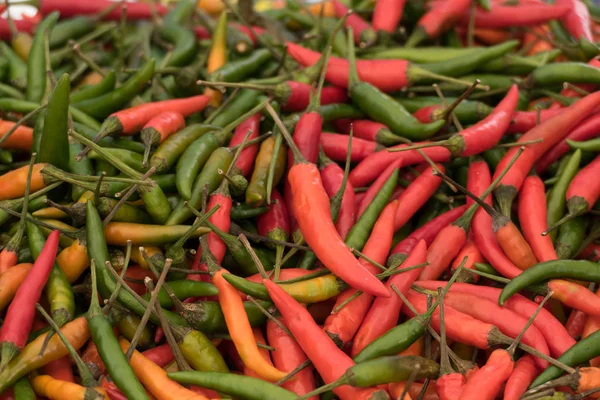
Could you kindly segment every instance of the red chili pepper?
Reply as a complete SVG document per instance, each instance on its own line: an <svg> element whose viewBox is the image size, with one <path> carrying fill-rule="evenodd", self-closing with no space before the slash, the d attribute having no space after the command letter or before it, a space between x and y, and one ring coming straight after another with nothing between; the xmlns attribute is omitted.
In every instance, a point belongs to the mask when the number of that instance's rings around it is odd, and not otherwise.
<svg viewBox="0 0 600 400"><path fill-rule="evenodd" d="M292 337L275 323L270 320L267 323L266 332L269 345L275 349L271 354L273 362L276 368L285 372L290 372L306 361L308 358L296 340ZM282 387L295 393L300 396L310 392L316 388L312 365L295 374L294 378L283 383ZM309 397L310 400L318 400L318 396ZM279 322L284 322L283 318L278 318Z"/></svg>
<svg viewBox="0 0 600 400"><path fill-rule="evenodd" d="M232 206L232 199L228 192L226 193L220 190L218 190L212 194L211 194L207 205L207 209L210 210L218 205L220 206L216 211L216 212L209 217L209 221L219 229L228 233L231 223L230 215ZM225 244L215 232L209 232L207 236L208 244L210 250L219 264L221 263L225 255L227 248Z"/></svg>
<svg viewBox="0 0 600 400"><path fill-rule="evenodd" d="M538 123L538 118L540 123L545 121L563 112L566 109L562 108L560 109L552 109L536 111L516 111L513 115L511 122L507 129L506 133L523 133L528 131L535 127Z"/></svg>
<svg viewBox="0 0 600 400"><path fill-rule="evenodd" d="M360 217L371 203L377 194L385 184L386 182L392 175L396 169L400 169L401 167L402 160L398 160L390 165L371 185L368 189L358 209L358 219Z"/></svg>
<svg viewBox="0 0 600 400"><path fill-rule="evenodd" d="M347 153L349 136L332 133L322 132L320 139L320 143L326 155L333 160L342 162L345 161ZM357 138L353 138L352 142L351 157L351 162L360 162L370 155L383 149L383 147L375 142Z"/></svg>
<svg viewBox="0 0 600 400"><path fill-rule="evenodd" d="M462 263L463 269L474 269L474 263L480 263L485 262L485 259L475 244L472 237L473 237L472 231L470 231L466 242L455 258L451 266L453 273ZM472 280L477 283L479 276L473 274Z"/></svg>
<svg viewBox="0 0 600 400"><path fill-rule="evenodd" d="M472 223L473 237L477 247L494 268L504 276L508 278L513 278L523 272L513 264L504 253L493 231L491 218L483 209L479 209L476 213ZM481 196L485 190L486 187L490 185L492 181L487 163L481 160L475 160L469 167L468 189L477 196ZM491 196L487 196L484 200L488 205L492 204ZM470 177L478 177L474 180Z"/></svg>
<svg viewBox="0 0 600 400"><path fill-rule="evenodd" d="M290 220L287 207L282 197L277 189L273 188L271 196L272 201L267 212L258 216L257 223L258 233L262 236L281 241L287 241L291 232L290 224ZM279 265L283 255L284 247L281 245L276 245L276 265ZM275 279L280 280L280 272L277 267Z"/></svg>
<svg viewBox="0 0 600 400"><path fill-rule="evenodd" d="M494 400L501 389L503 384L508 380L512 373L514 368L514 363L511 354L504 349L497 349L492 352L485 365L476 372L464 387L460 397L461 400Z"/></svg>
<svg viewBox="0 0 600 400"><path fill-rule="evenodd" d="M373 341L395 326L397 323L403 303L398 296L393 296L388 299L375 299L354 338L351 354L355 356ZM421 272L422 268L418 268L399 274L393 275L387 282L388 287L395 286L401 293L405 294ZM426 262L427 246L425 240L420 240L407 258L402 264L403 268L417 265Z"/></svg>
<svg viewBox="0 0 600 400"><path fill-rule="evenodd" d="M517 337L527 322L526 318L515 312L500 306L495 302L482 298L476 294L462 293L451 291L446 294L446 304L456 310L471 316L481 321L492 324L497 327L500 331L508 336L513 338ZM549 348L543 336L536 326L532 325L525 333L521 341L545 354L549 354ZM535 361L540 368L546 368L548 365L547 361L541 359L536 357Z"/></svg>
<svg viewBox="0 0 600 400"><path fill-rule="evenodd" d="M566 140L583 141L594 138L600 135L600 132L597 128L600 121L600 113L591 116L582 122L572 130L561 141L546 152L543 155L536 163L535 166L536 172L540 174L544 172L549 166L563 155L570 151L571 149Z"/></svg>
<svg viewBox="0 0 600 400"><path fill-rule="evenodd" d="M572 105L563 112L552 118L547 120L529 131L517 141L521 142L542 139L540 143L531 144L526 147L522 154L494 191L495 197L501 210L506 216L510 215L510 209L512 202L523 182L527 173L539 157L562 139L569 131L592 113L600 103L600 92L595 92L583 98ZM501 172L519 149L513 146L507 153L496 168L495 176Z"/></svg>
<svg viewBox="0 0 600 400"><path fill-rule="evenodd" d="M113 113L105 120L100 131L96 137L95 141L111 134L118 134L131 135L136 133L149 121L158 114L163 112L170 111L179 112L182 116L186 117L194 113L202 111L208 104L210 100L209 96L201 95L180 99L176 99L147 103L136 106Z"/></svg>
<svg viewBox="0 0 600 400"><path fill-rule="evenodd" d="M406 0L380 0L375 3L375 7L373 12L372 23L374 29L378 31L384 31L390 33L395 32L400 21L401 20Z"/></svg>
<svg viewBox="0 0 600 400"><path fill-rule="evenodd" d="M406 60L383 60L357 60L357 66L358 74L361 81L367 82L385 92L396 92L410 85L411 83L431 74ZM343 58L330 57L327 67L326 76L326 80L333 85L344 88L348 88L349 68L349 62ZM299 63L307 67L317 63L322 54L288 41L287 46L287 53Z"/></svg>
<svg viewBox="0 0 600 400"><path fill-rule="evenodd" d="M518 211L520 226L527 241L530 245L534 254L539 262L544 262L558 259L550 235L543 236L541 233L548 229L547 218L547 213L545 187L543 181L537 176L530 176L525 179L519 195Z"/></svg>
<svg viewBox="0 0 600 400"><path fill-rule="evenodd" d="M408 236L397 244L392 250L388 262L390 261L392 256L398 255L403 256L407 255L412 252L415 247L421 240L425 240L426 244L431 244L439 232L445 227L455 221L466 211L468 207L466 204L448 211L431 220L420 228L414 231Z"/></svg>
<svg viewBox="0 0 600 400"><path fill-rule="evenodd" d="M349 134L351 127L352 129L354 138L358 138L378 143L385 146L400 143L402 139L390 131L390 129L385 125L378 122L367 120L358 120L343 119L339 120L335 120L334 125L339 132Z"/></svg>
<svg viewBox="0 0 600 400"><path fill-rule="evenodd" d="M36 22L25 19L21 20L13 20L14 23L17 29L17 31L22 32L31 33L35 30ZM12 38L12 34L10 26L7 18L0 18L0 40L9 40Z"/></svg>
<svg viewBox="0 0 600 400"><path fill-rule="evenodd" d="M326 333L341 347L348 342L354 337L370 307L373 300L373 296L363 293L344 305L342 309L331 315L327 318L323 327ZM370 236L363 250L363 254L379 264L385 263L392 241L394 233L393 217L397 211L398 205L398 201L392 201L383 209L374 226ZM356 293L357 289L347 289L338 296L335 303L334 308L335 309ZM379 269L364 259L358 261L372 273L377 273ZM385 300L395 299L395 296Z"/></svg>
<svg viewBox="0 0 600 400"><path fill-rule="evenodd" d="M95 0L90 2L84 1L75 3L71 0L40 0L39 5L39 12L44 16L58 10L63 18L68 18L80 15L88 15L97 14L109 7L113 6L112 2L108 0ZM128 1L126 11L127 20L151 19L153 15L152 7L155 7L156 12L160 15L165 15L168 9L164 6L159 4L153 5L146 3L134 2L130 4ZM121 4L108 14L104 19L120 20L121 16Z"/></svg>
<svg viewBox="0 0 600 400"><path fill-rule="evenodd" d="M43 367L42 366L42 371L44 374L52 376L55 379L68 382L75 382L72 367L70 356L66 356L59 359L50 362Z"/></svg>
<svg viewBox="0 0 600 400"><path fill-rule="evenodd" d="M332 0L332 2L337 18L342 18L347 15L345 26L352 29L354 37L354 42L362 47L367 47L375 43L377 36L375 32L369 23L355 13L348 14L348 8L342 3L337 0Z"/></svg>
<svg viewBox="0 0 600 400"><path fill-rule="evenodd" d="M434 174L432 167L429 167L419 175L402 193L399 198L399 204L398 211L395 217L395 230L397 231L409 221L414 215L431 197L439 187L442 181L440 177ZM444 167L438 164L437 166L443 173ZM395 163L400 163L404 160L400 159Z"/></svg>
<svg viewBox="0 0 600 400"><path fill-rule="evenodd" d="M356 212L358 205L357 196L365 193L359 193L355 194L353 185L348 180L347 182L337 220L335 224L337 231L344 240L356 221ZM344 175L344 170L337 164L328 160L324 165L320 165L321 178L323 182L323 186L326 192L330 199L336 194L341 187Z"/></svg>
<svg viewBox="0 0 600 400"><path fill-rule="evenodd" d="M533 381L538 373L533 357L530 355L525 355L515 362L514 368L506 384L504 391L504 400L519 400Z"/></svg>
<svg viewBox="0 0 600 400"><path fill-rule="evenodd" d="M583 312L576 309L572 310L566 323L565 322L565 327L570 336L575 339L580 338L583 332L588 316Z"/></svg>
<svg viewBox="0 0 600 400"><path fill-rule="evenodd" d="M268 279L264 279L263 282L276 306L283 316L285 325L291 332L304 352L312 362L318 372L326 383L330 383L336 380L349 368L355 365L351 358L338 348L322 329L317 325L308 311L277 285ZM377 389L360 389L345 385L334 389L334 393L343 400L349 400L366 399L377 393Z"/></svg>
<svg viewBox="0 0 600 400"><path fill-rule="evenodd" d="M542 24L552 20L561 18L567 14L569 7L554 5L547 5L543 3L524 3L517 6L507 6L500 4L495 4L490 11L486 11L479 8L475 9L475 26L485 28L503 28L525 26L533 26ZM460 19L460 24L467 25L469 20L469 11L467 10Z"/></svg>
<svg viewBox="0 0 600 400"><path fill-rule="evenodd" d="M592 316L587 316L581 335L582 339L587 337L596 331L600 330L600 317ZM589 361L592 367L598 367L600 364L600 356L594 358ZM596 295L600 295L600 290L596 290Z"/></svg>
<svg viewBox="0 0 600 400"><path fill-rule="evenodd" d="M246 26L242 24L235 23L231 23L228 25L232 26L248 36L252 41L255 46L257 42L256 34L261 35L265 33L265 29L261 27L256 26L252 26L252 30Z"/></svg>
<svg viewBox="0 0 600 400"><path fill-rule="evenodd" d="M285 100L281 106L282 109L289 112L297 112L305 109L309 106L311 93L313 90L311 85L306 83L293 81L287 81L285 83L289 91L289 95ZM322 88L320 104L322 105L340 103L344 103L348 101L347 93L344 89L334 86L330 86Z"/></svg>
<svg viewBox="0 0 600 400"><path fill-rule="evenodd" d="M144 125L141 131L141 138L146 147L143 160L145 165L152 146L163 142L168 137L174 133L185 127L185 120L183 115L178 112L172 111L167 111L158 114Z"/></svg>
<svg viewBox="0 0 600 400"><path fill-rule="evenodd" d="M562 324L548 311L543 307L532 324L543 334L554 358L558 357L577 342L570 336ZM497 303L500 295L501 289L464 283L455 283L450 287L450 292L469 293L491 301ZM530 300L520 295L514 295L504 305L504 307L513 311L525 318L530 318L539 306ZM439 287L444 287L447 282L441 281L419 281L414 284L427 289L435 290Z"/></svg>
<svg viewBox="0 0 600 400"><path fill-rule="evenodd" d="M429 9L418 21L415 30L407 42L407 47L414 47L423 40L428 38L432 40L449 29L459 20L463 13L469 10L470 0L451 0L438 3Z"/></svg>
<svg viewBox="0 0 600 400"><path fill-rule="evenodd" d="M142 354L149 360L163 368L174 360L174 355L172 350L169 344L165 342L165 344L157 346L151 349L144 351Z"/></svg>
<svg viewBox="0 0 600 400"><path fill-rule="evenodd" d="M249 141L259 136L261 115L262 114L258 113L250 117L239 125L236 128L229 144L230 147L241 145L249 129L252 130L247 139ZM240 174L246 177L251 173L255 158L259 148L259 144L257 143L245 147L241 152L235 164L235 168L240 172Z"/></svg>
<svg viewBox="0 0 600 400"><path fill-rule="evenodd" d="M559 300L568 307L582 311L589 315L600 316L600 297L597 296L587 288L576 283L565 280L553 279L547 283L549 290L554 292L552 297Z"/></svg>
<svg viewBox="0 0 600 400"><path fill-rule="evenodd" d="M153 273L149 270L145 269L138 265L131 265L126 272L125 277L132 281L126 281L127 285L132 289L139 295L143 295L147 290L144 284L135 282L135 281L142 282L147 276L155 281L156 278Z"/></svg>
<svg viewBox="0 0 600 400"><path fill-rule="evenodd" d="M577 255L578 260L579 259L584 259L592 261L596 261L600 260L600 245L593 243L590 244Z"/></svg>
<svg viewBox="0 0 600 400"><path fill-rule="evenodd" d="M201 40L206 39L211 39L212 36L210 32L205 28L201 26L194 26L193 30L197 38Z"/></svg>
<svg viewBox="0 0 600 400"><path fill-rule="evenodd" d="M592 23L588 7L580 0L557 0L555 3L556 6L563 6L568 8L569 10L561 19L562 24L564 27L575 40L579 41L582 37L587 40L593 42L595 40L592 33L591 24Z"/></svg>
<svg viewBox="0 0 600 400"><path fill-rule="evenodd" d="M425 160L417 150L399 152L391 152L383 151L371 154L362 160L351 172L349 176L349 181L356 187L365 187L375 179L389 164L397 159L402 158L404 167L424 162ZM422 152L435 162L447 162L450 158L451 154L448 149L441 147L422 148ZM408 146L406 145L400 145L391 147L393 149Z"/></svg>
<svg viewBox="0 0 600 400"><path fill-rule="evenodd" d="M36 310L35 306L40 297L54 263L58 247L59 232L55 230L49 235L45 244L40 254L37 258L33 266L21 284L8 308L2 325L0 328L0 370L8 364L21 350L27 342L28 336L31 330Z"/></svg>

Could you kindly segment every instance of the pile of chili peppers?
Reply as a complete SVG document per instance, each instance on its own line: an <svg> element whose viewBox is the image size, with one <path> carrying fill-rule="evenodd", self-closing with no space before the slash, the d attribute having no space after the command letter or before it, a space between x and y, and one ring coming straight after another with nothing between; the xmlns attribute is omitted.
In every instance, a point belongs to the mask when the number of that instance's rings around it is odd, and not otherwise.
<svg viewBox="0 0 600 400"><path fill-rule="evenodd" d="M181 0L175 3L50 0L34 0L37 15L20 20L0 19L0 399L243 399L254 400L319 399L487 400L584 399L600 397L600 102L600 7L590 0L330 0L312 5L290 0L267 9L246 0Z"/></svg>

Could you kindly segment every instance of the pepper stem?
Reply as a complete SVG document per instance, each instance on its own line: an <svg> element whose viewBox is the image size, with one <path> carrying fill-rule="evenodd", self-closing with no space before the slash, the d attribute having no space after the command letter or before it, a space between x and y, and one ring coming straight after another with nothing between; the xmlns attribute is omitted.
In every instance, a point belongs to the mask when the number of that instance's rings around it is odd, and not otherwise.
<svg viewBox="0 0 600 400"><path fill-rule="evenodd" d="M307 160L306 160L297 146L289 132L273 108L268 100L264 103L265 107L274 120L277 126L285 139L293 154L295 164L300 163L307 163Z"/></svg>
<svg viewBox="0 0 600 400"><path fill-rule="evenodd" d="M105 304L104 311L107 315L112 306L116 300L119 294L122 287L121 281L117 281L115 289L108 300ZM121 271L121 278L125 278L131 257L132 243L130 239L127 242L126 252L122 270Z"/></svg>
<svg viewBox="0 0 600 400"><path fill-rule="evenodd" d="M440 376L441 377L445 375L450 374L455 372L451 365L449 358L446 333L445 320L444 291L440 286L437 290L438 292L440 322Z"/></svg>
<svg viewBox="0 0 600 400"><path fill-rule="evenodd" d="M556 229L560 227L563 224L577 217L577 215L573 213L569 212L565 215L558 221L553 225L541 233L543 235L541 236L546 236Z"/></svg>
<svg viewBox="0 0 600 400"><path fill-rule="evenodd" d="M444 119L448 119L459 104L469 96L481 82L482 80L476 79L471 86L464 91L460 96L445 109L442 114Z"/></svg>
<svg viewBox="0 0 600 400"><path fill-rule="evenodd" d="M514 353L527 330L533 324L535 319L547 301L551 298L554 293L553 291L550 291L544 298L540 303L536 310L531 316L521 331L507 349L507 352L512 356L514 356Z"/></svg>
<svg viewBox="0 0 600 400"><path fill-rule="evenodd" d="M355 85L361 82L357 71L357 67L355 50L353 34L353 29L349 26L347 36L348 52L349 70L348 83L348 87L349 93Z"/></svg>
<svg viewBox="0 0 600 400"><path fill-rule="evenodd" d="M244 234L241 234L237 237L244 246L250 255L258 270L260 274L263 279L267 279L269 278L264 267L262 263L251 246L248 240Z"/></svg>

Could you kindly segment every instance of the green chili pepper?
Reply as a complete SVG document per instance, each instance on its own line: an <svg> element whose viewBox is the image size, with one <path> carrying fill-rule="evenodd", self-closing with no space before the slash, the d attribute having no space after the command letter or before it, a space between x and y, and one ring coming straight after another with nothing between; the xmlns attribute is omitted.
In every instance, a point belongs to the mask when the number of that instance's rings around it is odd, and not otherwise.
<svg viewBox="0 0 600 400"><path fill-rule="evenodd" d="M244 203L239 205L233 206L231 210L230 216L232 220L237 220L253 218L257 216L261 215L269 211L269 207L254 207L250 205Z"/></svg>
<svg viewBox="0 0 600 400"><path fill-rule="evenodd" d="M45 194L55 189L61 183L54 183L36 192L31 194L29 198L28 211L33 212L43 208L47 207L47 198ZM23 204L24 198L19 198L14 200L4 201L0 202L3 206L13 211L21 210ZM0 226L8 221L12 216L5 211L6 210L0 209Z"/></svg>
<svg viewBox="0 0 600 400"><path fill-rule="evenodd" d="M213 285L206 282L185 279L183 280L171 281L163 285L167 286L171 290L178 299L183 300L196 297L205 296L216 296L218 292L217 288ZM161 287L157 301L165 308L171 308L175 305L168 294L167 290ZM150 293L147 293L142 297L148 300L150 299Z"/></svg>
<svg viewBox="0 0 600 400"><path fill-rule="evenodd" d="M468 56L478 52L478 48L459 48L437 47L432 47L413 48L399 47L389 48L385 47L368 49L362 57L366 59L402 59L417 63L433 63L447 61L459 57Z"/></svg>
<svg viewBox="0 0 600 400"><path fill-rule="evenodd" d="M267 49L259 49L251 53L248 57L247 57L230 62L227 63L217 70L208 76L208 81L239 82L251 76L272 57L271 52Z"/></svg>
<svg viewBox="0 0 600 400"><path fill-rule="evenodd" d="M55 263L51 271L46 284L46 292L53 320L60 326L71 320L74 316L75 308L74 296L70 285L63 271ZM46 240L40 228L32 222L26 221L27 231L27 236L32 255L36 260L41 252Z"/></svg>
<svg viewBox="0 0 600 400"><path fill-rule="evenodd" d="M576 174L580 165L582 153L581 150L577 150L569 157L564 159L564 168L558 177L557 181L552 188L547 200L547 207L548 211L547 216L548 226L553 226L565 215L566 193L569 185L571 181ZM550 233L550 235L554 240L558 233L555 231Z"/></svg>
<svg viewBox="0 0 600 400"><path fill-rule="evenodd" d="M92 278L92 292L90 308L86 314L86 318L91 336L92 340L96 346L99 354L106 367L108 373L119 389L130 399L148 399L147 395L143 387L137 378L124 354L114 333L112 325L104 315L98 301L98 293L96 277L96 267L91 270Z"/></svg>
<svg viewBox="0 0 600 400"><path fill-rule="evenodd" d="M567 221L560 226L559 233L555 245L556 253L560 259L568 259L574 257L576 252L580 247L585 238L586 230L586 216L581 216Z"/></svg>
<svg viewBox="0 0 600 400"><path fill-rule="evenodd" d="M194 370L206 372L230 372L221 354L208 337L201 332L190 328L182 327L174 327L173 332L177 340L180 349L185 359Z"/></svg>
<svg viewBox="0 0 600 400"><path fill-rule="evenodd" d="M23 377L14 384L13 388L13 392L15 400L36 400L37 397L32 387L28 377Z"/></svg>
<svg viewBox="0 0 600 400"><path fill-rule="evenodd" d="M46 80L47 82L46 65L45 35L50 36L53 28L57 21L59 16L59 12L53 12L47 16L44 20L37 25L35 34L32 43L28 58L27 76L26 99L31 102L40 103L42 100L46 91Z"/></svg>
<svg viewBox="0 0 600 400"><path fill-rule="evenodd" d="M336 296L348 287L347 285L332 275L328 275L293 283L281 283L280 286L297 301L304 303L314 303L326 300ZM223 274L224 278L239 291L255 298L267 301L271 300L268 292L266 288L263 284L250 281L232 274Z"/></svg>
<svg viewBox="0 0 600 400"><path fill-rule="evenodd" d="M507 299L517 292L537 283L553 279L571 279L587 281L591 282L600 280L600 265L596 263L584 260L555 260L536 264L511 280L504 288L501 293L499 299L499 304L503 305Z"/></svg>
<svg viewBox="0 0 600 400"><path fill-rule="evenodd" d="M116 82L116 74L111 70L98 84L85 86L85 87L72 93L69 100L73 103L77 103L98 97L107 93L114 90Z"/></svg>
<svg viewBox="0 0 600 400"><path fill-rule="evenodd" d="M128 150L117 148L106 148L103 150L120 159L127 165L136 170L140 172L146 171L148 169L143 167L143 157L141 154ZM88 157L93 160L100 160L105 158L93 150L88 153Z"/></svg>
<svg viewBox="0 0 600 400"><path fill-rule="evenodd" d="M169 378L181 383L197 385L204 388L210 389L236 397L248 400L294 400L298 398L296 394L280 387L260 379L236 374L213 372L199 372L184 372L168 373Z"/></svg>
<svg viewBox="0 0 600 400"><path fill-rule="evenodd" d="M6 112L9 111L24 113L28 113L39 108L40 104L33 102L8 98L2 98L0 101L0 109ZM83 124L93 129L100 130L100 124L88 115L77 109L71 106L69 110L74 120Z"/></svg>
<svg viewBox="0 0 600 400"><path fill-rule="evenodd" d="M185 306L187 310L182 313L190 327L201 332L210 333L223 333L228 331L224 316L220 306L218 302L207 301L191 303ZM250 323L254 327L261 326L266 321L266 317L254 303L250 302L244 302L244 307ZM261 308L268 309L272 306L272 303L263 301L257 301ZM185 326L185 324L177 324L180 326Z"/></svg>
<svg viewBox="0 0 600 400"><path fill-rule="evenodd" d="M195 125L190 125L178 132L170 136L164 141L160 145L153 154L150 162L151 166L155 167L158 172L163 172L168 170L173 167L182 154L190 147L190 145L207 133L218 128L217 126L207 125L193 124Z"/></svg>
<svg viewBox="0 0 600 400"><path fill-rule="evenodd" d="M179 25L169 24L165 24L158 30L163 39L173 44L173 49L170 57L165 66L168 67L178 67L187 65L192 61L196 53L196 38L194 32L187 28L183 28Z"/></svg>
<svg viewBox="0 0 600 400"><path fill-rule="evenodd" d="M346 245L351 248L361 251L368 239L370 232L378 218L380 213L387 204L396 186L398 179L399 170L396 169L382 187L369 205L349 232L345 240Z"/></svg>
<svg viewBox="0 0 600 400"><path fill-rule="evenodd" d="M69 170L69 162L70 158L69 153L68 126L68 113L70 86L69 74L64 74L57 82L56 86L48 99L48 104L45 113L43 132L40 141L40 145L38 157L39 162L51 164L63 170Z"/></svg>
<svg viewBox="0 0 600 400"><path fill-rule="evenodd" d="M202 136L191 144L183 153L179 159L176 168L176 185L179 193L183 199L188 200L191 198L193 184L199 172L205 164L213 152L219 147L220 143L224 141L221 134L222 130L215 133L210 132Z"/></svg>
<svg viewBox="0 0 600 400"><path fill-rule="evenodd" d="M568 366L575 367L586 363L590 360L600 355L600 331L596 331L587 337L580 340L562 354L557 360ZM551 365L538 375L536 379L531 383L530 388L533 388L561 376L564 372L563 370L555 366Z"/></svg>
<svg viewBox="0 0 600 400"><path fill-rule="evenodd" d="M486 151L482 153L484 159L492 169L495 169L503 158L507 151L505 148L497 147Z"/></svg>
<svg viewBox="0 0 600 400"><path fill-rule="evenodd" d="M140 318L126 311L119 311L115 308L111 308L111 313L120 334L129 341L132 340L141 321ZM152 332L147 326L145 326L139 339L137 346L144 348L150 347L154 344Z"/></svg>
<svg viewBox="0 0 600 400"><path fill-rule="evenodd" d="M210 123L215 126L224 127L240 117L239 116L244 114L255 106L259 97L260 93L254 90L242 89L237 95L228 105L226 109L222 109L214 118Z"/></svg>
<svg viewBox="0 0 600 400"><path fill-rule="evenodd" d="M96 118L103 119L107 117L112 113L121 109L142 90L153 77L155 63L152 59L126 82L116 90L94 98L85 100L74 104L75 107Z"/></svg>
<svg viewBox="0 0 600 400"><path fill-rule="evenodd" d="M0 44L0 52L3 56L8 62L8 76L11 83L21 88L25 87L27 80L27 65L12 49L6 42L2 41Z"/></svg>
<svg viewBox="0 0 600 400"><path fill-rule="evenodd" d="M58 22L52 31L52 33L49 37L49 45L51 50L64 45L70 40L77 39L88 33L95 22L96 18L85 16L76 16L71 18L62 20Z"/></svg>
<svg viewBox="0 0 600 400"><path fill-rule="evenodd" d="M500 276L500 275L490 264L484 263L474 263L474 266L475 270L486 273L491 275Z"/></svg>
<svg viewBox="0 0 600 400"><path fill-rule="evenodd" d="M139 208L130 205L124 202L120 207L110 221L121 222L127 222L145 224L151 224L153 221L150 215L145 211ZM97 205L98 211L104 218L111 212L118 202L118 200L106 197L97 198Z"/></svg>
<svg viewBox="0 0 600 400"><path fill-rule="evenodd" d="M477 70L482 72L491 73L498 73L506 75L525 75L530 73L538 67L551 62L562 52L558 49L553 49L553 50L541 52L529 57L524 57L512 54L507 54L500 58L495 59L482 65Z"/></svg>
<svg viewBox="0 0 600 400"><path fill-rule="evenodd" d="M567 139L566 141L572 149L581 149L582 151L595 152L596 152L600 151L600 138L595 138L597 139L593 139L586 141L582 141L580 142Z"/></svg>
<svg viewBox="0 0 600 400"><path fill-rule="evenodd" d="M454 116L458 118L460 122L466 124L475 123L483 119L493 111L493 108L482 102L470 100L464 100L458 104L458 105L453 111ZM396 97L395 99L406 108L409 112L413 113L424 107L438 104L442 104L440 99L436 97L420 97L408 98L402 98ZM446 101L451 104L456 98L447 97Z"/></svg>
<svg viewBox="0 0 600 400"><path fill-rule="evenodd" d="M349 385L353 387L365 388L389 383L406 381L410 379L433 379L437 378L440 372L440 365L432 360L417 356L388 356L359 363L351 367L341 376L336 380L302 396L303 400L343 385Z"/></svg>
<svg viewBox="0 0 600 400"><path fill-rule="evenodd" d="M449 60L433 63L420 64L419 67L431 72L442 75L453 77L459 77L470 73L474 71L481 65L498 58L517 47L520 41L512 40L497 45L482 49L477 52L464 56L460 56Z"/></svg>
<svg viewBox="0 0 600 400"><path fill-rule="evenodd" d="M555 63L549 64L536 68L531 74L528 79L530 86L537 85L545 86L562 84L563 82L582 83L591 83L596 84L600 83L600 71L596 67L580 62L565 62L561 63Z"/></svg>

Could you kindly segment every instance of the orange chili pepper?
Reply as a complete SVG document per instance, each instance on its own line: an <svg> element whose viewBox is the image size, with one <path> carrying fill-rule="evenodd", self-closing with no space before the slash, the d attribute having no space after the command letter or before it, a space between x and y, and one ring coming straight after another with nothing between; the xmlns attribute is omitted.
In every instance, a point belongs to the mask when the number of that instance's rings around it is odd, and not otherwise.
<svg viewBox="0 0 600 400"><path fill-rule="evenodd" d="M75 282L81 275L89 266L89 259L85 242L81 242L80 239L76 239L70 246L65 248L57 255L56 262L59 267L63 270L69 282Z"/></svg>
<svg viewBox="0 0 600 400"><path fill-rule="evenodd" d="M19 287L34 264L24 263L15 266L0 275L0 312L10 303Z"/></svg>
<svg viewBox="0 0 600 400"><path fill-rule="evenodd" d="M2 143L2 148L16 150L30 151L33 141L33 129L29 127L21 125L12 133L8 139ZM10 121L0 120L0 139L15 125L15 122Z"/></svg>
<svg viewBox="0 0 600 400"><path fill-rule="evenodd" d="M204 396L200 395L182 386L168 378L166 372L156 364L149 360L135 349L131 358L130 363L136 375L148 391L159 400L209 400ZM126 340L120 337L119 342L123 351L126 352L130 343Z"/></svg>
<svg viewBox="0 0 600 400"><path fill-rule="evenodd" d="M32 387L37 395L45 397L52 400L77 400L98 399L103 398L107 400L111 400L102 389L96 388L87 388L71 382L63 381L54 378L48 375L39 375L31 380Z"/></svg>
<svg viewBox="0 0 600 400"><path fill-rule="evenodd" d="M1 176L0 177L0 200L8 200L18 198L23 196L26 188L29 166L23 166L23 167L10 171ZM37 163L39 164L34 164L31 179L31 194L47 186L41 173L41 172L47 164L43 163Z"/></svg>
<svg viewBox="0 0 600 400"><path fill-rule="evenodd" d="M261 328L253 328L252 330L256 343L258 344L267 345L266 341L260 329ZM264 348L259 348L259 351L262 357L268 364L273 365L270 355L268 350ZM261 379L259 375L245 365L244 366L244 375L253 377Z"/></svg>

